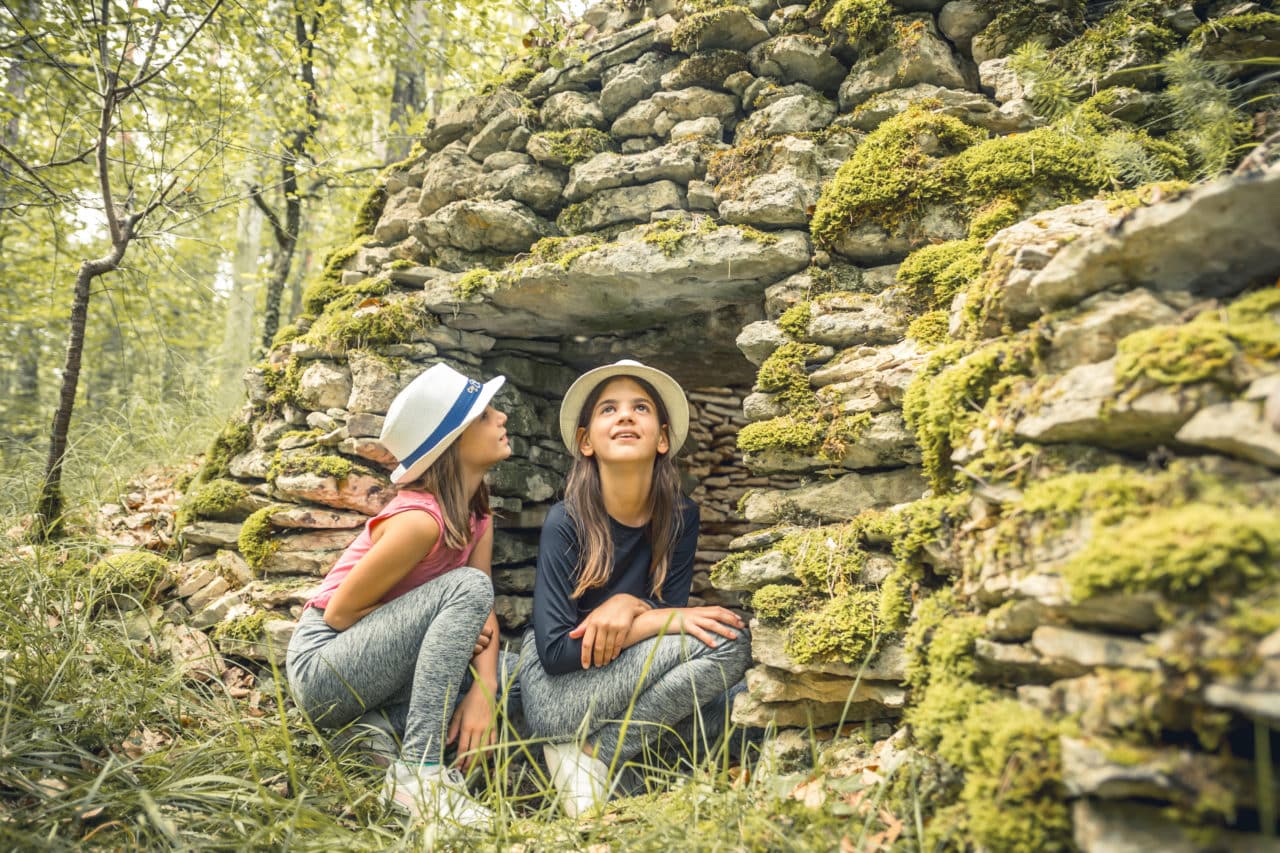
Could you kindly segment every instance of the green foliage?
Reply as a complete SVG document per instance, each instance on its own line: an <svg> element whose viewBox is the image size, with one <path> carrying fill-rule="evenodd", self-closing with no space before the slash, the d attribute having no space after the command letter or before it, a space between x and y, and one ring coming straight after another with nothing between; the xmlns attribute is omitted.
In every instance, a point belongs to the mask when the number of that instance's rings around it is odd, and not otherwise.
<svg viewBox="0 0 1280 853"><path fill-rule="evenodd" d="M781 623L790 618L805 602L808 596L803 588L792 585L772 584L760 588L751 596L751 607L756 616L766 623Z"/></svg>
<svg viewBox="0 0 1280 853"><path fill-rule="evenodd" d="M386 183L381 182L374 185L368 192L358 208L353 229L353 233L356 238L372 234L384 210L388 197Z"/></svg>
<svg viewBox="0 0 1280 853"><path fill-rule="evenodd" d="M799 302L786 310L777 320L777 325L788 337L794 340L802 340L807 336L809 323L812 317L812 305L807 302Z"/></svg>
<svg viewBox="0 0 1280 853"><path fill-rule="evenodd" d="M1273 297L1260 297L1255 294L1241 300L1241 307L1228 312L1227 323L1210 311L1185 324L1153 327L1130 334L1118 342L1115 372L1117 383L1135 393L1151 386L1180 386L1206 381L1214 381L1232 388L1238 383L1233 366L1240 359L1267 361L1280 358L1280 319L1264 308L1278 301Z"/></svg>
<svg viewBox="0 0 1280 853"><path fill-rule="evenodd" d="M257 510L246 519L242 525L238 538L237 545L239 552L251 569L257 571L261 569L267 560L279 550L280 544L278 540L273 539L274 529L269 517L280 510L282 506L274 505Z"/></svg>
<svg viewBox="0 0 1280 853"><path fill-rule="evenodd" d="M936 347L950 340L949 331L949 312L945 310L935 310L924 313L917 317L910 323L906 332L906 337L917 342L923 348L927 349Z"/></svg>
<svg viewBox="0 0 1280 853"><path fill-rule="evenodd" d="M90 579L100 591L130 595L142 601L149 601L156 592L168 583L170 578L169 563L164 557L150 551L127 551L108 556L95 564L90 571Z"/></svg>
<svg viewBox="0 0 1280 853"><path fill-rule="evenodd" d="M780 402L792 413L800 414L816 407L816 395L811 387L805 367L806 363L819 355L821 348L816 345L796 342L788 342L779 347L762 363L757 375L756 384L760 390L777 394Z"/></svg>
<svg viewBox="0 0 1280 853"><path fill-rule="evenodd" d="M896 274L897 280L904 285L913 302L924 311L935 311L949 308L953 297L982 270L982 246L976 240L956 240L926 246L910 254L899 267Z"/></svg>
<svg viewBox="0 0 1280 853"><path fill-rule="evenodd" d="M1176 598L1191 597L1209 588L1219 594L1246 592L1276 578L1276 568L1280 563L1280 535L1273 511L1193 502L1172 508L1154 510L1149 516L1128 521L1094 533L1087 546L1060 569L1078 601L1103 592L1155 590Z"/></svg>
<svg viewBox="0 0 1280 853"><path fill-rule="evenodd" d="M878 621L878 593L874 591L855 590L840 594L822 603L817 609L801 611L795 614L786 642L786 653L800 663L823 661L838 661L851 664L860 664L876 643L880 633Z"/></svg>
<svg viewBox="0 0 1280 853"><path fill-rule="evenodd" d="M366 278L355 284L349 285L342 284L339 276L326 276L312 281L303 291L302 298L304 313L311 315L320 315L330 303L341 299L347 304L372 296L383 296L391 289L391 279L386 276L377 276Z"/></svg>
<svg viewBox="0 0 1280 853"><path fill-rule="evenodd" d="M1049 204L1076 202L1106 186L1106 178L1099 166L1095 151L1082 139L1053 127L1046 127L1019 134L995 138L969 148L957 157L955 166L964 177L966 186L964 199L971 208L978 208L996 199L1009 200L1024 208L1035 194L1047 195L1055 201Z"/></svg>

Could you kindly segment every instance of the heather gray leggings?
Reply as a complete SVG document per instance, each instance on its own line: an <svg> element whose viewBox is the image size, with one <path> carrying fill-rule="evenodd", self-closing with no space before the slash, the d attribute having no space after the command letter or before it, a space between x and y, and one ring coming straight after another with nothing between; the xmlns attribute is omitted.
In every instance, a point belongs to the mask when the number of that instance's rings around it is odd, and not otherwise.
<svg viewBox="0 0 1280 853"><path fill-rule="evenodd" d="M402 760L440 764L447 724L469 665L475 642L493 605L493 589L489 577L475 568L456 568L388 602L340 633L327 625L317 609L306 610L289 644L285 670L296 701L317 725L332 728L343 726L373 708L407 705L401 755Z"/></svg>
<svg viewBox="0 0 1280 853"><path fill-rule="evenodd" d="M752 658L749 631L739 628L737 640L722 638L714 649L691 636L677 634L653 638L627 648L607 666L557 675L547 674L538 658L532 628L525 633L519 673L525 718L533 736L554 741L589 740L598 746L597 754L605 763L629 761L665 733L691 737L699 715L707 714L700 727L704 736L712 740L720 730L725 712L723 701L727 692L741 680Z"/></svg>

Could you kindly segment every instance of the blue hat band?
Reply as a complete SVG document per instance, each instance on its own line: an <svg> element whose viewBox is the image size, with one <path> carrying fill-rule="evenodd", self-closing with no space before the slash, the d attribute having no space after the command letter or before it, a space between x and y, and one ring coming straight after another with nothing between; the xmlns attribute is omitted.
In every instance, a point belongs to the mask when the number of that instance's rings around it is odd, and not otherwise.
<svg viewBox="0 0 1280 853"><path fill-rule="evenodd" d="M429 452L446 436L464 423L467 415L484 386L472 379L467 384L463 391L433 432L413 451L399 462L405 470L413 466L420 458Z"/></svg>

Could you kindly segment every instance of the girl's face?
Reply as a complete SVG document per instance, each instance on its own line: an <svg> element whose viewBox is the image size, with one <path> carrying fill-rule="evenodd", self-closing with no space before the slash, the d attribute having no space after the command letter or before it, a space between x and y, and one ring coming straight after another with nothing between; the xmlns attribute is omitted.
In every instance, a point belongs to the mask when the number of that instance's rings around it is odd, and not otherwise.
<svg viewBox="0 0 1280 853"><path fill-rule="evenodd" d="M597 398L590 413L587 427L578 430L579 451L585 456L604 462L652 461L658 454L665 454L669 448L666 425L659 423L658 408L651 396L634 380L623 377L607 381Z"/></svg>
<svg viewBox="0 0 1280 853"><path fill-rule="evenodd" d="M510 456L511 451L505 427L507 415L492 406L488 406L480 416L470 423L457 440L458 451L461 461L468 466L486 469Z"/></svg>

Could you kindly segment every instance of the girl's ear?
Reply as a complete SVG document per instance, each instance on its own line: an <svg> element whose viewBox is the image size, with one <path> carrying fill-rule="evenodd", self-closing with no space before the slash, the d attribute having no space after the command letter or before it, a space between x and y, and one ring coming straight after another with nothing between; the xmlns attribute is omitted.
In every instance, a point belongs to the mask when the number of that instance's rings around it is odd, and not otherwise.
<svg viewBox="0 0 1280 853"><path fill-rule="evenodd" d="M585 457L589 457L593 455L593 450L590 443L587 430L578 426L577 433L577 445L580 453Z"/></svg>
<svg viewBox="0 0 1280 853"><path fill-rule="evenodd" d="M668 435L669 427L665 424L661 427L661 431L657 446L657 452L664 455L668 452L670 445Z"/></svg>

